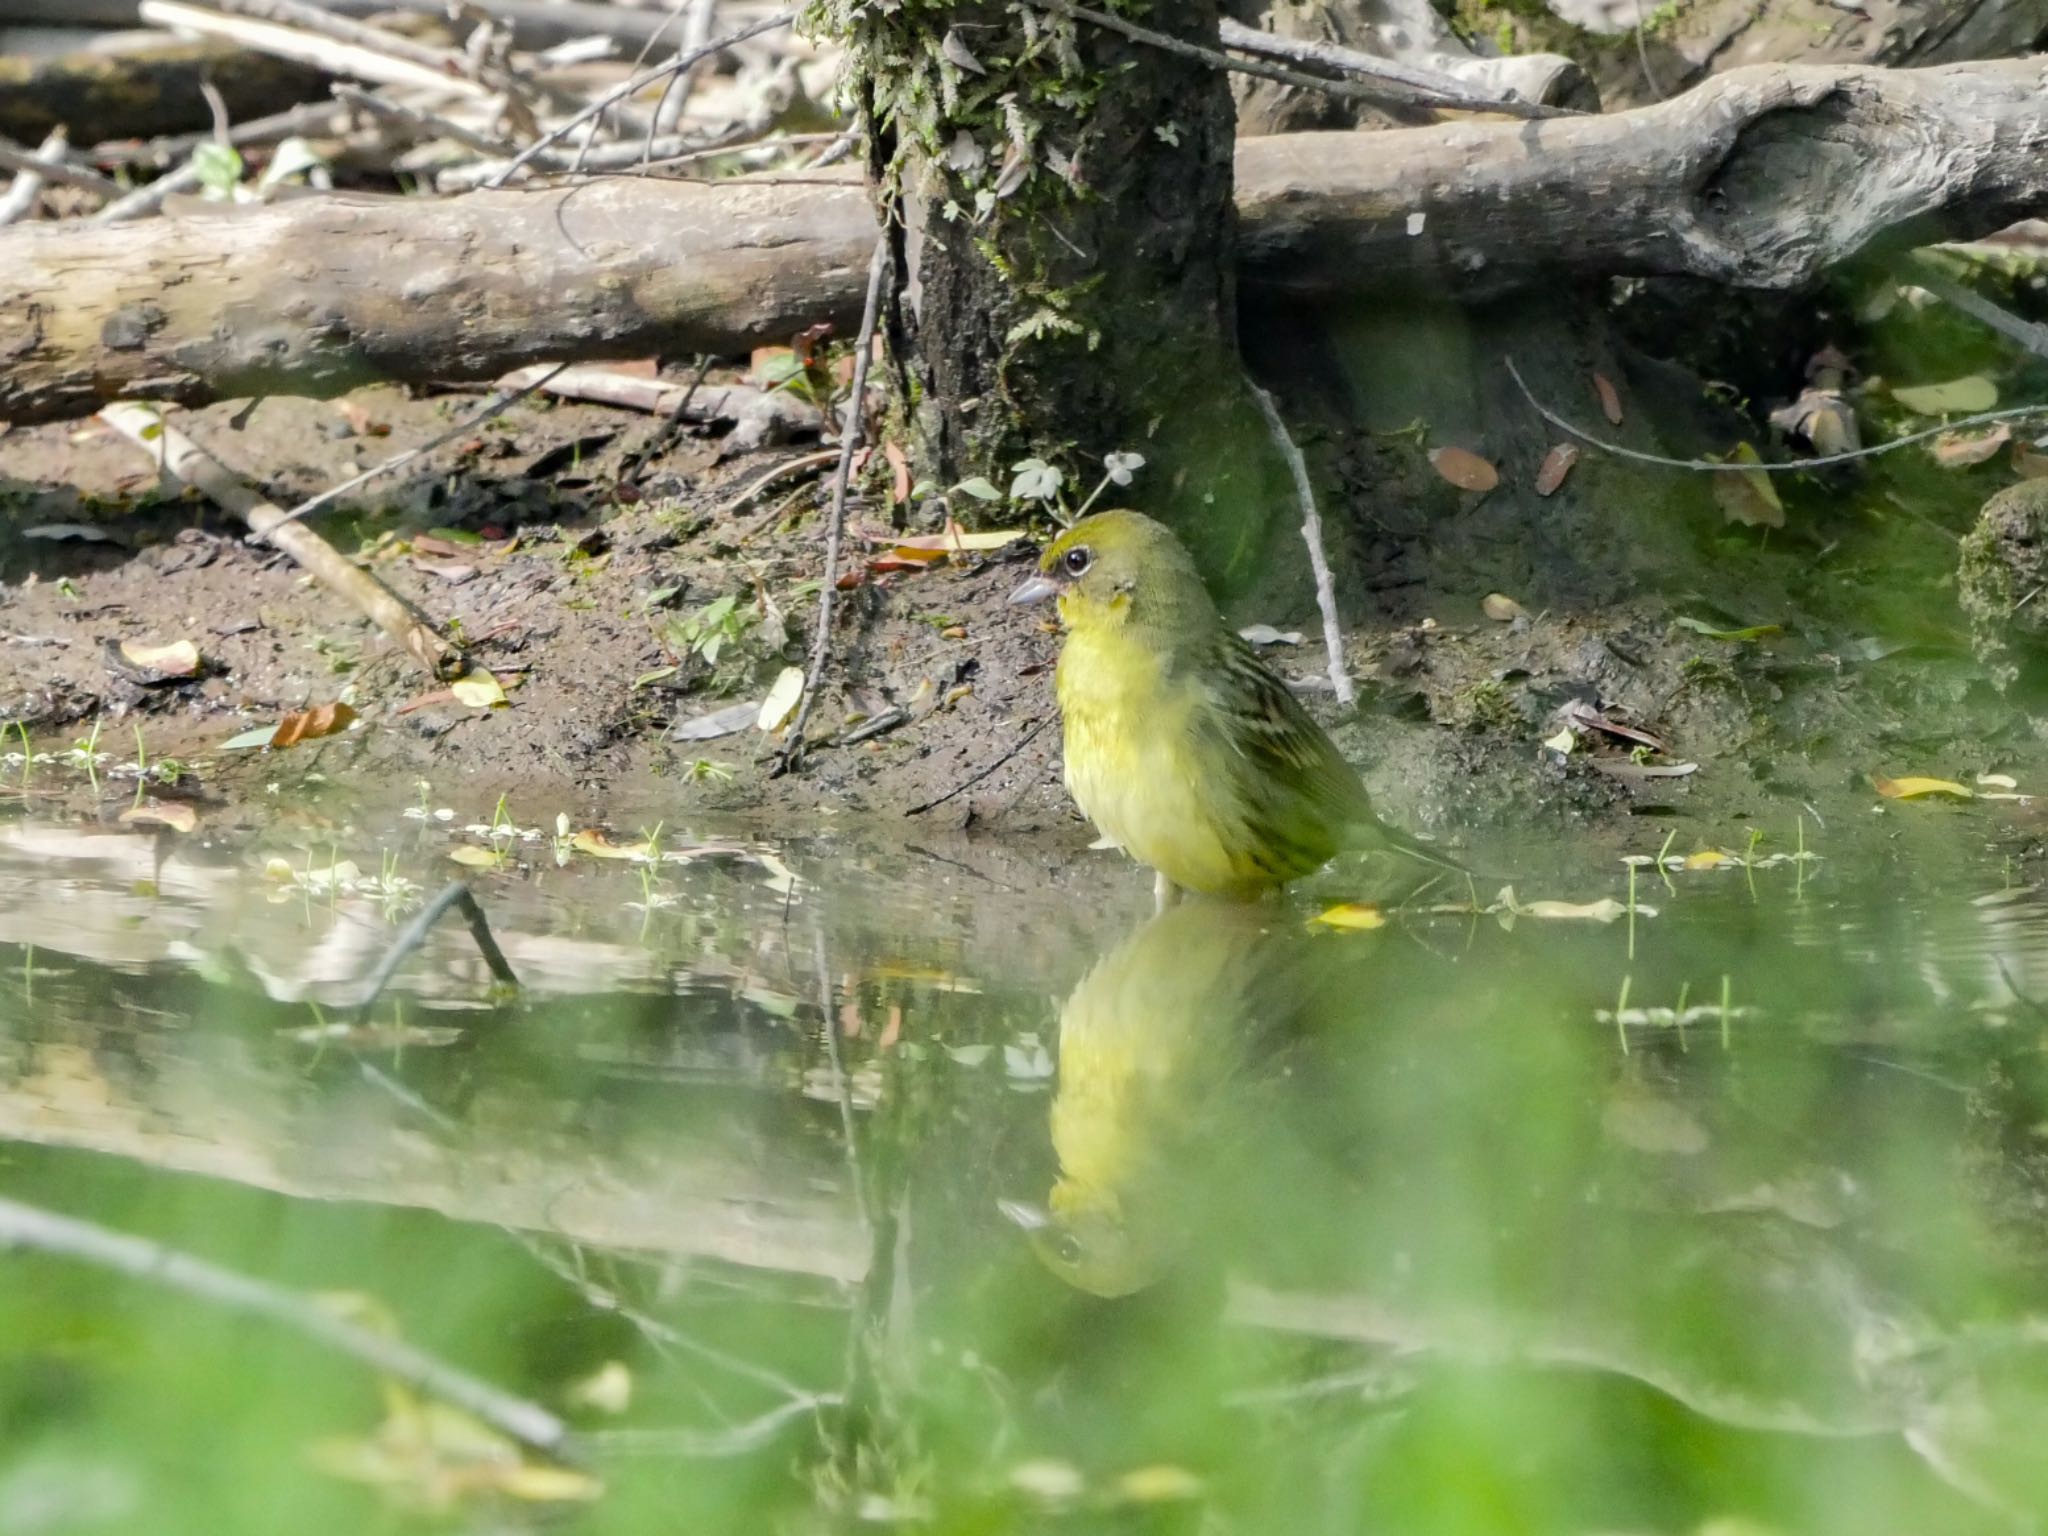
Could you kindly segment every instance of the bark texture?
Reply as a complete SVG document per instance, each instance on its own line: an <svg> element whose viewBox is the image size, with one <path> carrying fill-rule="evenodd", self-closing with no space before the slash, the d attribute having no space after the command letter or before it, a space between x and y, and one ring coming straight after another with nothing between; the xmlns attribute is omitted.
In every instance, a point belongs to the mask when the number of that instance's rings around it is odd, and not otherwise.
<svg viewBox="0 0 2048 1536"><path fill-rule="evenodd" d="M972 474L998 475L1026 454L1057 460L1076 445L1090 458L1138 443L1179 405L1157 386L1195 374L1235 378L1239 371L1232 335L1231 192L1234 119L1228 80L1211 69L1062 17L991 0L976 4L854 8L845 24L878 195L892 210L893 260L885 317L924 470L946 484ZM1147 18L1174 35L1215 46L1217 0L1184 0Z"/></svg>
<svg viewBox="0 0 2048 1536"><path fill-rule="evenodd" d="M824 319L855 323L876 226L861 185L696 184L617 179L566 190L481 193L443 202L330 198L111 229L56 223L0 231L0 420L27 422L83 415L122 395L193 402L268 393L331 394L374 380L426 383L488 378L527 362L742 349ZM1572 277L1628 272L1688 275L1753 288L1793 289L1878 241L1975 236L2048 205L2048 62L2024 60L1917 71L1772 66L1730 73L1673 102L1614 116L1250 140L1238 147L1239 265L1246 286L1319 298L1385 292L1391 282L1463 296ZM1075 373L1096 355L1075 344Z"/></svg>
<svg viewBox="0 0 2048 1536"><path fill-rule="evenodd" d="M74 141L150 137L203 129L211 124L211 112L199 86L210 79L220 91L234 121L277 113L326 91L326 79L318 70L219 44L165 41L142 49L108 53L82 52L43 58L0 56L0 136L33 145L58 125L68 128Z"/></svg>
<svg viewBox="0 0 2048 1536"><path fill-rule="evenodd" d="M1828 0L1680 0L1676 7L1651 5L1650 0L1581 0L1556 12L1507 0L1457 0L1456 15L1469 34L1489 38L1507 34L1518 53L1535 48L1555 49L1582 62L1608 106L1636 106L1666 99L1717 73L1765 63L1921 66L2007 57L2037 47L2048 34L2048 0L1858 0L1851 6Z"/></svg>

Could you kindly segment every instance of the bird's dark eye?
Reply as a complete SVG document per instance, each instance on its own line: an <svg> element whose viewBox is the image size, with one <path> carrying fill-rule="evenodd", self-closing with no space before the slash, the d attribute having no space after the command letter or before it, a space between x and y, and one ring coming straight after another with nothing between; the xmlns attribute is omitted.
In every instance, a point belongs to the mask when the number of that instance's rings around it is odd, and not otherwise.
<svg viewBox="0 0 2048 1536"><path fill-rule="evenodd" d="M1055 1246L1055 1252L1061 1262L1070 1265L1077 1264L1082 1256L1082 1246L1072 1234L1061 1234Z"/></svg>
<svg viewBox="0 0 2048 1536"><path fill-rule="evenodd" d="M1064 566L1068 573L1075 576L1085 573L1092 561L1092 552L1086 546L1077 546L1067 551L1064 557Z"/></svg>

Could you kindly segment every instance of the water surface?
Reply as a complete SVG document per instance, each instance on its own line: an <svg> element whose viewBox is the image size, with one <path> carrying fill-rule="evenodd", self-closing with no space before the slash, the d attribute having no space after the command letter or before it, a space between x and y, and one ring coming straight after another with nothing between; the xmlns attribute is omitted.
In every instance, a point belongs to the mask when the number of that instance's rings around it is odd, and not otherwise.
<svg viewBox="0 0 2048 1536"><path fill-rule="evenodd" d="M259 1279L564 1419L573 1438L563 1465L310 1335L166 1283L30 1248L0 1260L0 1533L562 1528L625 1532L907 1523L960 1532L1078 1524L1293 1532L2008 1531L2048 1504L2048 904L1945 807L1891 807L1887 833L1792 827L1719 867L1634 872L1608 851L1488 855L1531 901L1634 903L1619 919L1441 912L1467 893L1434 888L1360 932L1310 921L1345 883L1254 909L1191 903L1154 917L1142 877L1110 856L955 838L875 851L854 838L736 839L670 828L641 859L596 856L546 827L417 816L288 815L235 833L11 820L0 832L0 1196ZM363 981L410 912L452 873L471 880L522 987L497 989L458 920L447 920L365 1015Z"/></svg>

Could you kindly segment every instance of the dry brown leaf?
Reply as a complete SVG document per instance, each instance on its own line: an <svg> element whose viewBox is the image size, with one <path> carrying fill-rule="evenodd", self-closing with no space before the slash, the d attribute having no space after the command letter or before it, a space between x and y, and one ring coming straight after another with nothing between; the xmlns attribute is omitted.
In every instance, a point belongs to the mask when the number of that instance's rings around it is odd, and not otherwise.
<svg viewBox="0 0 2048 1536"><path fill-rule="evenodd" d="M2023 443L2015 440L2011 456L2012 468L2024 478L2031 479L2048 478L2048 454L2037 453Z"/></svg>
<svg viewBox="0 0 2048 1536"><path fill-rule="evenodd" d="M1620 399L1615 385L1602 374L1596 371L1592 376L1594 385L1603 413L1610 424L1620 426L1624 418Z"/></svg>
<svg viewBox="0 0 2048 1536"><path fill-rule="evenodd" d="M357 718L357 712L348 704L337 701L291 714L280 721L270 740L270 746L274 748L290 747L304 741L318 739L346 730Z"/></svg>
<svg viewBox="0 0 2048 1536"><path fill-rule="evenodd" d="M1947 432L1934 439L1928 451L1939 465L1950 469L1965 468L1986 462L2011 440L2010 427L2003 422L1979 432Z"/></svg>
<svg viewBox="0 0 2048 1536"><path fill-rule="evenodd" d="M1466 449L1453 446L1445 446L1430 451L1429 460L1440 476L1453 485L1465 490L1482 493L1490 491L1497 486L1499 479L1498 471L1491 463Z"/></svg>
<svg viewBox="0 0 2048 1536"><path fill-rule="evenodd" d="M1783 505L1768 474L1759 470L1743 473L1714 473L1714 493L1728 520L1752 526L1783 527L1785 520ZM1730 457L1732 462L1756 464L1762 461L1752 444L1745 442L1738 445Z"/></svg>
<svg viewBox="0 0 2048 1536"><path fill-rule="evenodd" d="M1558 444L1551 448L1541 463L1535 482L1536 495L1547 498L1559 489L1580 457L1580 450L1573 444Z"/></svg>

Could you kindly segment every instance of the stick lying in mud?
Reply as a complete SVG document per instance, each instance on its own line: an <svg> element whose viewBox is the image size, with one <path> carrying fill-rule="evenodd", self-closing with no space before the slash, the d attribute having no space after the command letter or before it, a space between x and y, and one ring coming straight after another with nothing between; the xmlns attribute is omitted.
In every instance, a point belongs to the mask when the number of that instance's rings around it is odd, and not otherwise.
<svg viewBox="0 0 2048 1536"><path fill-rule="evenodd" d="M458 1407L532 1449L558 1457L568 1449L568 1427L543 1407L508 1393L402 1341L346 1320L295 1292L154 1242L0 1197L0 1249L23 1249L75 1259L141 1280L153 1282L236 1311L270 1319L315 1342L359 1360L375 1370Z"/></svg>
<svg viewBox="0 0 2048 1536"><path fill-rule="evenodd" d="M123 400L103 407L97 415L156 461L160 470L196 488L271 542L320 581L353 604L436 679L458 674L464 657L399 596L370 573L359 568L311 528L289 520L285 511L267 500L165 420L157 407Z"/></svg>
<svg viewBox="0 0 2048 1536"><path fill-rule="evenodd" d="M1247 381L1279 450L1290 467L1303 517L1302 531L1313 576L1326 645L1328 673L1338 705L1348 707L1355 703L1356 693L1346 668L1332 575L1324 547L1321 522L1312 483L1303 454L1288 430L1271 394L1261 386Z"/></svg>
<svg viewBox="0 0 2048 1536"><path fill-rule="evenodd" d="M483 959L496 980L515 989L519 982L492 934L482 908L466 885L457 881L444 888L398 933L371 977L364 998L358 1006L359 1017L366 1017L404 960L420 948L431 928L452 906L460 909Z"/></svg>
<svg viewBox="0 0 2048 1536"><path fill-rule="evenodd" d="M831 508L813 647L800 702L772 776L777 776L800 764L804 749L804 732L813 708L829 650L836 583L852 463L863 430L866 381L877 327L881 288L887 265L889 243L887 233L877 240L871 259L863 316L857 337L850 397L842 422L839 458L832 486Z"/></svg>
<svg viewBox="0 0 2048 1536"><path fill-rule="evenodd" d="M1038 721L1014 744L1000 756L939 797L909 809L904 814L909 817L922 814L946 803L991 775L1021 753L1050 723L1050 719Z"/></svg>

